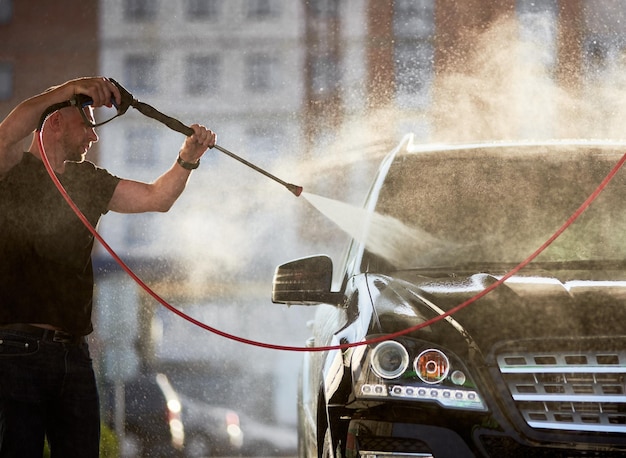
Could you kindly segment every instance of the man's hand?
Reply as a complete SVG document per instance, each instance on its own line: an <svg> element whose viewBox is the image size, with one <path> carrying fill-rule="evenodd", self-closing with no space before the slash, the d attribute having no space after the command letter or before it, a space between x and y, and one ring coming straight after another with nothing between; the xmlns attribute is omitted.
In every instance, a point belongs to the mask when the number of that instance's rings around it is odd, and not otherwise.
<svg viewBox="0 0 626 458"><path fill-rule="evenodd" d="M217 137L215 133L204 126L196 124L189 126L194 130L194 134L186 138L180 151L180 156L185 162L196 163L206 151L206 150L215 146Z"/></svg>
<svg viewBox="0 0 626 458"><path fill-rule="evenodd" d="M67 84L71 86L73 90L73 94L81 94L89 96L93 101L93 108L102 106L112 107L114 100L117 105L121 105L121 95L119 90L116 85L112 83L109 79L102 77L88 77L86 78L81 78L69 81Z"/></svg>

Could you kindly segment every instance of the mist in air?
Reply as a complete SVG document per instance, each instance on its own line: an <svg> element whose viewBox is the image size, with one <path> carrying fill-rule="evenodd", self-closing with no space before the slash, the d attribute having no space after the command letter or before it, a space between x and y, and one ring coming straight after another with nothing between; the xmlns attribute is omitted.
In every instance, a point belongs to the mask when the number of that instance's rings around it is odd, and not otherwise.
<svg viewBox="0 0 626 458"><path fill-rule="evenodd" d="M303 186L305 193L297 200L277 184L229 159L215 159L220 165L216 184L224 180L224 189L217 185L200 201L196 195L191 211L185 212L184 233L194 242L176 248L177 254L183 256L192 277L201 279L228 274L237 275L256 264L270 272L273 265L290 260L289 253L298 257L329 248L337 258L347 235L367 242L370 249L398 265L405 263L406 250L393 241L411 238L413 247L434 242L431 236L418 228L408 228L385 215L373 215L359 208L380 161L394 145L384 137L391 131L396 131L399 139L408 132L397 132L393 127L401 114L387 107L366 115L346 118L331 142L312 158L288 146L293 139L285 138L280 141L287 148L276 153L281 159L265 164L272 173L289 182ZM417 132L417 143L449 143L527 139L534 140L561 138L624 138L622 120L626 115L626 59L607 60L601 67L591 69L582 80L573 85L568 77L557 81L554 74L550 46L556 46L556 31L548 16L530 12L524 21L503 17L474 39L469 56L464 67L439 76L432 89L434 103L424 115L427 123L438 126L427 133ZM219 216L212 212L217 199L222 205ZM254 160L256 150L244 150L243 154ZM367 234L361 232L367 222L375 222ZM299 228L302 220L307 227L300 233L289 229ZM255 219L252 225L241 222L251 216ZM257 253L253 260L246 253Z"/></svg>

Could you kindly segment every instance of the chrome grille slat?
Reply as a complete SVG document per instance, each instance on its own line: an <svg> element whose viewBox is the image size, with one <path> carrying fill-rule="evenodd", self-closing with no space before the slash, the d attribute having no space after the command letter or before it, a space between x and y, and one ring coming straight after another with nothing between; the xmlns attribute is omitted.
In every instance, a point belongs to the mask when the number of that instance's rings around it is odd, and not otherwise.
<svg viewBox="0 0 626 458"><path fill-rule="evenodd" d="M565 351L509 351L497 355L497 364L511 396L523 418L530 427L544 429L598 432L626 433L626 349L617 351L591 350L581 352Z"/></svg>
<svg viewBox="0 0 626 458"><path fill-rule="evenodd" d="M623 395L621 396L602 396L574 395L570 395L546 394L544 395L513 395L513 399L516 401L521 401L560 402L593 402L598 403L602 402L615 403L625 403L626 401Z"/></svg>

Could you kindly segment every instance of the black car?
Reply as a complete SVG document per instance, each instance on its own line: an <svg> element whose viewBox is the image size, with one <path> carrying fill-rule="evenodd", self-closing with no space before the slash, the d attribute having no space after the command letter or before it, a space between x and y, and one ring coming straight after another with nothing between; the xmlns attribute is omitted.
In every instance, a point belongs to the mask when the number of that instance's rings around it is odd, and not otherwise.
<svg viewBox="0 0 626 458"><path fill-rule="evenodd" d="M241 415L241 421L242 429L244 432L244 438L243 445L240 451L240 456L253 457L291 457L295 456L297 446L296 427L291 425L282 425L270 420L266 418L253 417L248 415Z"/></svg>
<svg viewBox="0 0 626 458"><path fill-rule="evenodd" d="M624 457L626 445L626 180L621 169L588 207L582 206L626 153L626 144L603 142L498 143L444 147L418 147L409 135L384 161L364 204L369 216L362 235L351 241L344 261L334 275L331 258L319 254L277 267L272 298L275 303L317 305L310 346L331 348L305 353L298 400L299 455L303 457L327 456L368 457Z"/></svg>
<svg viewBox="0 0 626 458"><path fill-rule="evenodd" d="M183 418L185 429L185 456L190 458L195 457L218 456L238 456L241 448L244 436L241 430L239 416L234 410L209 404L201 400L182 394L180 396L184 414Z"/></svg>
<svg viewBox="0 0 626 458"><path fill-rule="evenodd" d="M166 375L162 373L144 373L126 383L124 387L125 409L125 433L127 441L131 442L139 457L174 457L183 456L183 449L185 438L185 432L181 417L181 403L179 395L172 387Z"/></svg>
<svg viewBox="0 0 626 458"><path fill-rule="evenodd" d="M249 385L237 370L231 371L224 368L217 369L208 363L200 361L170 361L159 364L159 370L167 374L172 385L177 392L182 405L185 440L184 457L229 456L293 456L296 448L295 428L278 425L266 411L266 404L256 396L250 396L245 399L240 396ZM257 378L257 383L263 383Z"/></svg>
<svg viewBox="0 0 626 458"><path fill-rule="evenodd" d="M183 361L162 362L159 366L159 370L167 374L172 385L178 393L182 406L183 414L182 418L185 430L185 457L218 456L239 456L244 437L240 425L239 413L221 404L227 401L228 382L233 383L228 377L206 364Z"/></svg>

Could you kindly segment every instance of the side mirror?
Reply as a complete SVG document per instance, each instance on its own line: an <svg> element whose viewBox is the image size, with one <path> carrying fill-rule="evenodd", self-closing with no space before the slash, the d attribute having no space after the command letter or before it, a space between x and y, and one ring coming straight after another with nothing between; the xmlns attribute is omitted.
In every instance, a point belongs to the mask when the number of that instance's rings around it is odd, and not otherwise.
<svg viewBox="0 0 626 458"><path fill-rule="evenodd" d="M333 269L332 260L327 255L318 255L296 260L277 267L273 278L272 297L272 302L286 304L311 305L323 303L332 304L339 304L343 299L343 295L339 293L332 293L331 289Z"/></svg>

